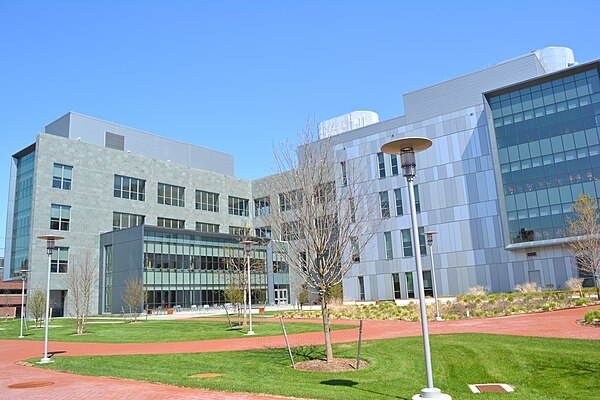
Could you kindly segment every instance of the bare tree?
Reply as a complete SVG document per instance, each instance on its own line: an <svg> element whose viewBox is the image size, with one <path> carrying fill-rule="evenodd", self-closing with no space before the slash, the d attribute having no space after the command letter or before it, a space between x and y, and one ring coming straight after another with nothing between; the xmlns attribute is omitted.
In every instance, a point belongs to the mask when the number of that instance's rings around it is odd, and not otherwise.
<svg viewBox="0 0 600 400"><path fill-rule="evenodd" d="M86 331L88 319L91 309L92 296L97 283L97 268L94 262L95 256L93 251L89 250L84 252L80 258L75 260L71 265L67 280L67 283L70 302L72 309L71 313L75 320L77 334L82 334Z"/></svg>
<svg viewBox="0 0 600 400"><path fill-rule="evenodd" d="M288 264L318 295L321 307L327 361L333 361L330 330L330 312L329 295L334 287L342 282L343 277L360 257L361 253L374 234L379 218L374 195L369 193L369 186L361 173L368 170L364 157L345 161L338 184L336 184L336 170L339 164L334 160L335 148L331 137L316 141L310 122L301 133L299 143L287 142L273 152L279 174L273 176L272 190L276 191L279 203L267 217L274 232L279 234L282 240L288 242Z"/></svg>
<svg viewBox="0 0 600 400"><path fill-rule="evenodd" d="M137 278L129 278L126 282L125 288L122 293L122 298L125 303L128 307L130 312L134 315L134 320L137 321L137 317L140 309L144 304L146 293L144 289L143 283L141 279Z"/></svg>
<svg viewBox="0 0 600 400"><path fill-rule="evenodd" d="M568 244L573 253L576 265L582 273L592 276L598 300L600 297L600 290L598 282L598 276L600 273L600 212L598 208L598 203L596 199L587 195L582 194L573 205L574 218L569 218L568 225L568 232L573 238Z"/></svg>
<svg viewBox="0 0 600 400"><path fill-rule="evenodd" d="M46 303L45 292L41 289L38 288L28 295L27 302L27 307L29 315L34 319L36 328L41 327L41 322L44 318Z"/></svg>

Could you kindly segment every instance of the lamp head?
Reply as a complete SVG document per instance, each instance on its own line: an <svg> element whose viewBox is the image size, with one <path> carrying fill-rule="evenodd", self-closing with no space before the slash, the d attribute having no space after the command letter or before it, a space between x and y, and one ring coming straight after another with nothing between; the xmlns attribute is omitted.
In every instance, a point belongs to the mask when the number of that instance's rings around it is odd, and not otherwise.
<svg viewBox="0 0 600 400"><path fill-rule="evenodd" d="M407 137L390 142L382 146L381 151L388 154L399 154L404 176L408 178L414 177L416 173L416 160L415 153L431 147L432 141L426 138L420 137Z"/></svg>
<svg viewBox="0 0 600 400"><path fill-rule="evenodd" d="M427 241L427 244L431 247L433 243L433 236L439 232L431 231L427 231L429 232L425 232L426 237Z"/></svg>
<svg viewBox="0 0 600 400"><path fill-rule="evenodd" d="M46 244L47 254L50 255L52 254L55 248L55 243L56 241L64 239L64 237L52 235L44 235L42 236L38 236L37 238L39 239L46 240Z"/></svg>

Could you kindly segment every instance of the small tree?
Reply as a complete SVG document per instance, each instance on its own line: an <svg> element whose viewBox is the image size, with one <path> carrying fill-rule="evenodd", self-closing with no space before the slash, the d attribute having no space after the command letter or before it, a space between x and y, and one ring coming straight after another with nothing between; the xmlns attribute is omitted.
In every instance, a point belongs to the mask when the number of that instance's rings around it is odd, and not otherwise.
<svg viewBox="0 0 600 400"><path fill-rule="evenodd" d="M124 290L122 294L122 298L125 303L128 307L130 312L134 314L134 320L137 321L137 317L140 309L143 305L145 300L145 293L143 283L140 278L129 278L126 282Z"/></svg>
<svg viewBox="0 0 600 400"><path fill-rule="evenodd" d="M242 304L244 301L244 291L238 283L234 283L232 282L227 285L224 292L226 301L233 304Z"/></svg>
<svg viewBox="0 0 600 400"><path fill-rule="evenodd" d="M583 285L584 279L582 278L571 278L565 282L565 286L570 290L573 291L577 291L579 294L580 298L583 298Z"/></svg>
<svg viewBox="0 0 600 400"><path fill-rule="evenodd" d="M77 334L82 334L86 331L88 318L90 313L92 296L97 282L97 272L96 267L93 261L95 259L93 251L86 251L80 258L75 260L71 265L67 280L68 291L72 310L71 314L75 319Z"/></svg>
<svg viewBox="0 0 600 400"><path fill-rule="evenodd" d="M582 194L573 205L574 217L568 219L568 233L574 238L568 244L572 251L576 265L581 273L592 276L598 300L600 300L600 290L598 280L598 276L600 273L600 213L598 207L598 203L595 198Z"/></svg>
<svg viewBox="0 0 600 400"><path fill-rule="evenodd" d="M329 292L337 285L341 283L344 276L360 258L362 252L376 231L375 225L380 221L376 198L363 175L368 169L368 161L364 156L345 161L341 179L335 182L339 164L335 160L337 149L331 137L315 140L315 135L310 123L300 134L299 142L286 142L274 152L275 162L279 173L271 178L272 189L279 200L279 205L266 217L275 233L288 243L288 264L305 283L318 295L321 307L327 362L333 361L331 336Z"/></svg>
<svg viewBox="0 0 600 400"><path fill-rule="evenodd" d="M27 307L29 315L34 319L36 328L40 327L45 313L46 303L45 292L41 289L35 289L32 293L28 294L27 303Z"/></svg>
<svg viewBox="0 0 600 400"><path fill-rule="evenodd" d="M299 291L297 295L297 299L300 304L300 309L302 309L302 305L307 303L309 298L309 290L308 285L305 281L300 287Z"/></svg>

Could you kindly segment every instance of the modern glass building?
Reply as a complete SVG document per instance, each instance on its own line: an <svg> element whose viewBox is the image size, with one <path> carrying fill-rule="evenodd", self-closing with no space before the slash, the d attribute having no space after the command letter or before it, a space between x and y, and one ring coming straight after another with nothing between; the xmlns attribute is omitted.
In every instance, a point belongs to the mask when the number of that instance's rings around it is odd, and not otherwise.
<svg viewBox="0 0 600 400"><path fill-rule="evenodd" d="M179 308L194 309L225 304L229 302L226 293L227 289L238 290L247 284L246 275L247 261L244 247L237 236L226 234L218 234L141 225L136 227L104 233L100 238L102 253L99 313L119 313L126 307L121 296L129 280L138 280L142 282L146 295L146 308ZM289 300L289 270L285 261L285 244L255 237L257 244L252 246L250 255L252 298L254 304L287 304Z"/></svg>

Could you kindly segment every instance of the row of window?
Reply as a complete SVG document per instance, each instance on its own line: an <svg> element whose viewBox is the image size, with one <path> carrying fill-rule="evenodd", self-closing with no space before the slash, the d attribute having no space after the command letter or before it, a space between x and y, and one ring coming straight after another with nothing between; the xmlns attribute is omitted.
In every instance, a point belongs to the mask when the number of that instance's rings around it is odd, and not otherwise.
<svg viewBox="0 0 600 400"><path fill-rule="evenodd" d="M381 217L385 219L391 217L389 195L388 191L383 191L379 193L380 201L380 205ZM403 205L401 189L397 188L398 189L394 189L395 209L395 215L399 216L403 215ZM416 212L421 213L420 198L418 184L414 186L415 204Z"/></svg>

